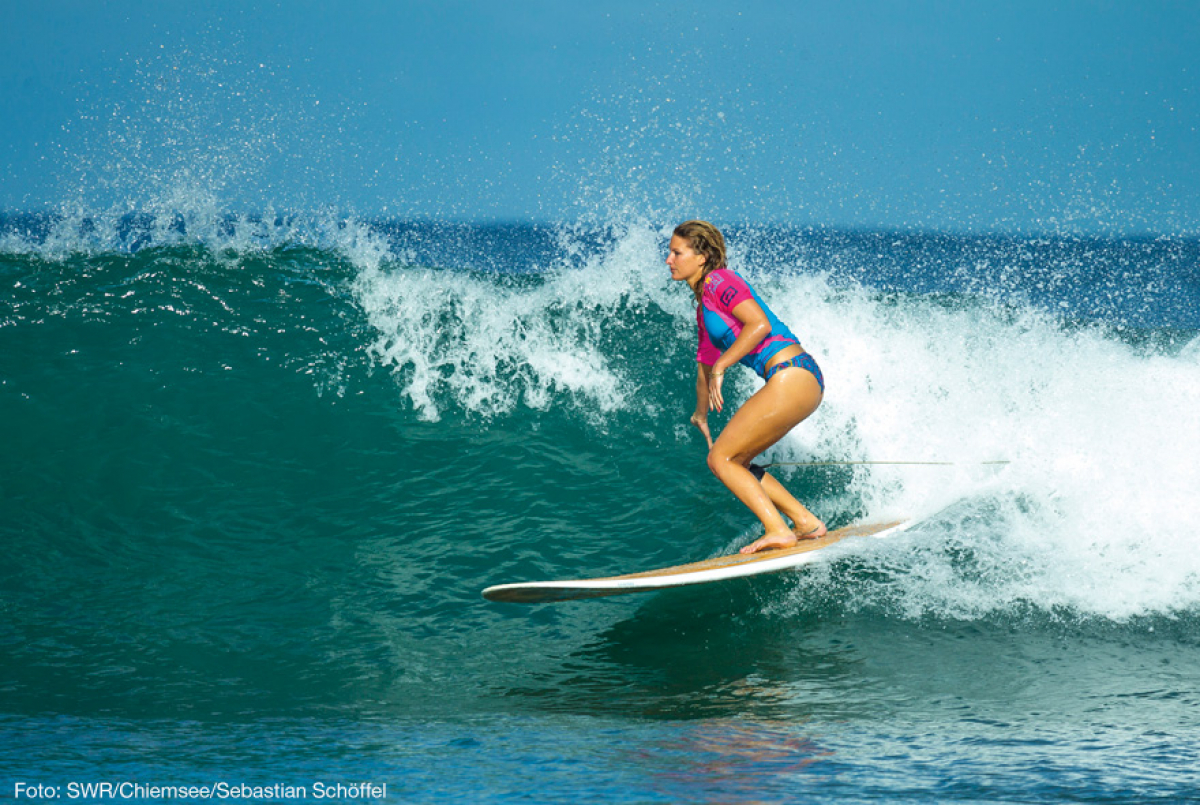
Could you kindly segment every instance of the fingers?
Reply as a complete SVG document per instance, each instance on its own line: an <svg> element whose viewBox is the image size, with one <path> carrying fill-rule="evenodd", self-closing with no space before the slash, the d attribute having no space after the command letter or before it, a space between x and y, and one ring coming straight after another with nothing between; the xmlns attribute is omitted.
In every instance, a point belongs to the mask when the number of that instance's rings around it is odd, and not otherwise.
<svg viewBox="0 0 1200 805"><path fill-rule="evenodd" d="M721 411L723 407L723 398L721 392L721 386L723 378L722 374L715 374L710 377L709 386L709 404L710 410Z"/></svg>

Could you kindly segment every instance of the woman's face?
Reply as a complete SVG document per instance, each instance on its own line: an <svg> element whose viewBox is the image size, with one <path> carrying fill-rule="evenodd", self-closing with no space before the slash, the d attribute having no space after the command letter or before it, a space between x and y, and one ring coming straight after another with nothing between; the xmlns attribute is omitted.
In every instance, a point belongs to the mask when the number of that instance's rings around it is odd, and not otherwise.
<svg viewBox="0 0 1200 805"><path fill-rule="evenodd" d="M699 280L706 261L705 257L695 252L687 239L677 235L672 237L666 262L671 270L672 280L685 281L693 288Z"/></svg>

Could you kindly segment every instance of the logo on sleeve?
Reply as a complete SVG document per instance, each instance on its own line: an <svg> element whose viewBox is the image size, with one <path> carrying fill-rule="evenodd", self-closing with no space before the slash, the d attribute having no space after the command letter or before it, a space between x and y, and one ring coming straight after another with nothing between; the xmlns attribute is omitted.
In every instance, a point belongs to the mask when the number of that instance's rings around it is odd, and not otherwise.
<svg viewBox="0 0 1200 805"><path fill-rule="evenodd" d="M730 286L722 291L719 295L719 300L722 305L728 308L730 304L736 296L738 291L736 287Z"/></svg>

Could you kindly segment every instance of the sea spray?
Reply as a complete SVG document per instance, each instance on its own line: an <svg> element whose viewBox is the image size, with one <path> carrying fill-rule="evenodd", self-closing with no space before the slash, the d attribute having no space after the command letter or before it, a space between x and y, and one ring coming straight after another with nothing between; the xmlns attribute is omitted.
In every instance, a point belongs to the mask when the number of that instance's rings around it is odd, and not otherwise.
<svg viewBox="0 0 1200 805"><path fill-rule="evenodd" d="M437 420L442 412L437 397L443 396L465 411L490 416L512 411L519 404L539 411L568 402L599 417L634 406L647 361L655 363L654 352L645 350L647 340L673 336L667 317L681 309L680 300L665 293L665 274L654 275L657 244L653 233L643 232L617 243L611 252L588 256L585 251L567 250L544 270L520 276L503 275L485 270L489 254L474 255L483 264L476 271L456 272L394 264L384 270L371 267L361 271L354 286L357 298L380 337L369 347L372 356L401 375L404 394L424 419Z"/></svg>
<svg viewBox="0 0 1200 805"><path fill-rule="evenodd" d="M955 311L911 299L899 309L877 303L843 309L842 327L830 348L833 366L856 367L839 391L836 377L814 437L837 453L901 460L934 458L959 462L957 467L899 466L872 467L856 472L855 485L867 511L936 516L894 544L868 551L856 560L887 573L852 585L856 606L881 606L907 614L972 618L1030 608L1117 619L1195 610L1200 604L1200 563L1194 560L1198 539L1200 471L1193 458L1200 446L1200 425L1192 413L1200 392L1200 373L1184 351L1176 356L1132 345L1098 327L1074 328L1032 309L1015 316L970 303ZM980 460L999 458L1010 462L995 471L974 467Z"/></svg>

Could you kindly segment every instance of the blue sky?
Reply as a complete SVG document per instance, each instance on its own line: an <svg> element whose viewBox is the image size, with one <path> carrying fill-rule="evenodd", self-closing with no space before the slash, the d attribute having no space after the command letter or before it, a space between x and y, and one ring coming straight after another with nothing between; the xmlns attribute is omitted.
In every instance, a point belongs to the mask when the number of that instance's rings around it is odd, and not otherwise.
<svg viewBox="0 0 1200 805"><path fill-rule="evenodd" d="M230 210L329 210L404 218L529 221L700 216L720 221L935 230L1199 234L1200 224L1200 6L1191 2L595 2L188 2L4 2L0 41L0 209L82 207L88 210L208 205Z"/></svg>

